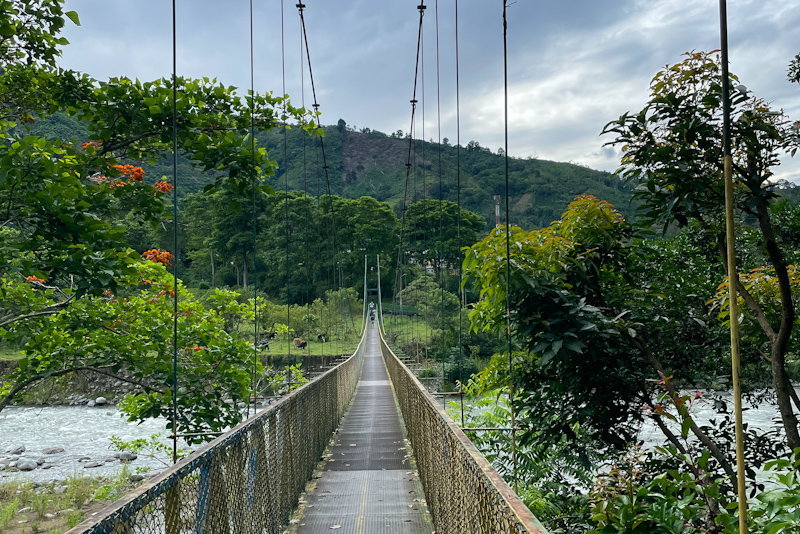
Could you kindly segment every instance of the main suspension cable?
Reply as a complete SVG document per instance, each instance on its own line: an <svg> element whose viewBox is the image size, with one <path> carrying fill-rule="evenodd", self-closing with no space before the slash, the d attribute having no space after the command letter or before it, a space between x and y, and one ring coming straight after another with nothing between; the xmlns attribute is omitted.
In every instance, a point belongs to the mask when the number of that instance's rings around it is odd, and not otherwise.
<svg viewBox="0 0 800 534"><path fill-rule="evenodd" d="M505 187L505 200L506 222L505 234L506 248L506 318L509 373L509 406L511 423L512 457L514 484L514 492L518 493L516 430L514 399L513 360L511 333L510 288L510 211L508 138L508 88L507 33L507 9L506 0L502 0L503 4L502 18L503 22L504 85L504 137Z"/></svg>
<svg viewBox="0 0 800 534"><path fill-rule="evenodd" d="M459 258L457 265L458 276L459 306L458 359L459 358L458 376L460 382L462 379L462 358L463 360L462 333L463 328L462 321L462 312L465 305L464 299L461 253L461 163L460 158L461 154L460 137L460 96L459 73L459 44L458 21L458 0L455 0L455 65L456 99L457 155L456 161L457 199L457 247ZM463 384L459 386L461 417L461 423L462 429L465 425L465 414L464 405Z"/></svg>
<svg viewBox="0 0 800 534"><path fill-rule="evenodd" d="M443 408L446 408L446 395L444 395L445 375L445 367L446 341L444 333L444 270L444 251L443 228L443 207L444 203L443 194L443 177L442 156L441 133L441 109L440 86L440 57L439 34L438 0L436 0L435 9L436 44L437 120L439 135L438 158L439 190L439 252L437 270L439 276L441 307L440 312L441 316L442 336L442 374L441 383Z"/></svg>
<svg viewBox="0 0 800 534"><path fill-rule="evenodd" d="M178 435L177 420L177 396L178 390L177 383L178 361L178 270L179 253L178 248L178 225L177 150L178 145L177 138L177 44L176 19L176 0L172 0L172 43L173 51L172 100L173 168L173 175L172 179L173 193L173 237L174 255L173 259L174 295L173 326L173 408L172 418L173 450L173 463L177 463L178 459L177 442Z"/></svg>
<svg viewBox="0 0 800 534"><path fill-rule="evenodd" d="M257 385L258 340L258 300L257 267L257 225L256 198L255 145L255 121L254 117L255 109L254 68L254 39L253 0L249 1L250 28L250 109L251 119L250 123L251 149L251 178L253 189L252 197L253 209L253 274L254 302L253 306L254 316L254 341L253 345L254 353L251 387L253 391L253 415L257 410L257 402L258 398ZM249 418L249 402L247 415Z"/></svg>
<svg viewBox="0 0 800 534"><path fill-rule="evenodd" d="M421 278L423 294L425 299L425 312L421 321L423 330L423 334L417 344L417 348L422 341L422 345L425 349L425 355L427 359L428 328L427 317L427 262L426 255L428 243L427 236L427 187L426 172L427 168L426 161L426 136L425 111L426 107L425 88L425 72L424 33L423 36L421 62L421 95L422 123L421 145L422 147L422 166L421 170L422 180L422 206L423 214L422 247L420 247L421 264L422 268ZM418 360L419 363L419 350L417 350ZM416 284L419 290L420 284ZM419 295L415 300L419 301Z"/></svg>
<svg viewBox="0 0 800 534"><path fill-rule="evenodd" d="M339 293L342 293L341 252L338 243L338 232L336 220L336 214L333 202L333 197L330 184L329 171L323 137L319 135L319 144L322 157L323 169L324 174L332 224L333 243L335 254L335 263L334 278L339 272ZM313 106L315 113L317 128L322 131L320 116L319 112L320 104L318 103L308 40L308 36L304 16L305 3L299 2L296 6L298 10L301 24L302 36L304 42L309 75L309 80L311 85L312 95L314 101ZM344 318L344 326L345 336L347 327L346 320ZM347 305L348 310L350 309L349 302L349 297L345 296L348 300Z"/></svg>
<svg viewBox="0 0 800 534"><path fill-rule="evenodd" d="M406 167L406 173L399 240L397 264L395 276L395 301L398 293L398 286L402 292L402 271L403 245L405 225L405 217L408 206L408 191L410 178L413 138L412 134L414 127L417 99L416 99L418 83L424 12L426 8L423 0L417 8L419 11L419 21L415 68L412 98L410 102L412 107L409 136L409 143ZM396 320L397 315L395 315L395 324Z"/></svg>
<svg viewBox="0 0 800 534"><path fill-rule="evenodd" d="M285 30L284 1L281 0L281 56L283 103L283 149L284 153L283 164L284 179L285 185L285 212L286 260L285 264L286 270L286 292L287 344L288 356L292 356L292 362L294 365L294 356L291 349L293 342L291 324L291 298L290 275L290 227L289 204L288 141L287 107L286 98L286 73L285 64L286 60L285 47ZM291 373L287 376L291 378Z"/></svg>

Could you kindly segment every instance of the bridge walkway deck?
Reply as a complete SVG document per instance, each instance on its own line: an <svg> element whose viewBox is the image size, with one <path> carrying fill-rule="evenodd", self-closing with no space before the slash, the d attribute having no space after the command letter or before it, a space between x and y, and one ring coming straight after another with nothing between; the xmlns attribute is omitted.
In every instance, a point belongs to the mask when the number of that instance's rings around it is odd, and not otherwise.
<svg viewBox="0 0 800 534"><path fill-rule="evenodd" d="M352 404L335 438L334 446L313 492L308 496L297 530L299 534L328 533L335 531L350 534L371 534L392 533L429 534L434 530L425 506L421 483L411 467L399 412L380 350L378 331L372 326L368 332L363 372Z"/></svg>

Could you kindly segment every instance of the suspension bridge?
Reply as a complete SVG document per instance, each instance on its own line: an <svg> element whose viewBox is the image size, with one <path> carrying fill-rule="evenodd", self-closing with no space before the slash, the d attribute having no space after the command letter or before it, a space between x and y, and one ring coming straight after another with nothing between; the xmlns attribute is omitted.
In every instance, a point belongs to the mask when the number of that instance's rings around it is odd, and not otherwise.
<svg viewBox="0 0 800 534"><path fill-rule="evenodd" d="M377 323L367 321L365 307L362 337L357 349L346 360L225 433L68 532L77 534L188 533L319 533L337 531L348 533L545 533L544 527L387 343L380 309ZM405 193L401 210L405 216L416 132L417 80L419 72L415 72ZM509 211L508 178L508 85L505 70L506 258L510 261L508 246ZM304 3L298 4L315 112L319 110L303 16ZM403 248L404 216L400 230L395 289L402 289L401 265L411 260ZM516 465L514 402L509 399L512 454ZM424 0L418 5L420 23L416 68L420 66L422 23L426 7ZM324 147L319 139L328 198L331 193ZM333 249L338 250L335 213L331 202ZM174 217L177 222L177 179L173 173ZM438 258L413 258L417 262L443 264L441 252ZM177 83L173 84L173 117L177 117ZM456 80L458 76L458 26L456 1ZM175 71L175 9L173 1L173 67ZM251 153L255 154L254 125L251 121ZM287 224L287 288L289 277L288 252L290 238ZM460 214L460 166L456 171ZM254 257L257 220L253 209ZM507 24L503 3L504 53ZM251 1L251 92L252 85L252 5ZM176 252L178 225L173 225ZM437 89L438 93L438 37L437 33ZM442 171L439 159L440 195ZM179 281L175 270L175 293ZM336 261L341 279L341 261ZM455 145L461 147L460 132ZM512 351L508 333L508 355ZM178 374L176 354L174 376ZM367 287L365 267L365 305Z"/></svg>
<svg viewBox="0 0 800 534"><path fill-rule="evenodd" d="M366 328L354 355L171 467L109 507L74 528L70 533L117 534L142 533L318 533L336 531L347 533L407 532L412 533L545 533L545 529L385 341L379 323Z"/></svg>
<svg viewBox="0 0 800 534"><path fill-rule="evenodd" d="M174 465L76 527L70 533L116 534L149 533L317 533L335 531L350 533L408 532L413 533L544 533L544 528L508 485L385 340L379 265L376 292L378 307L367 316L367 262L365 258L363 331L357 350L345 360L178 462L177 432L173 432ZM438 258L409 258L403 248L403 234L414 147L417 88L422 47L422 24L426 6L424 0L419 4L419 33L411 119L411 128L397 272L411 261L444 265L441 250ZM173 0L173 170L174 220L178 221L177 144L177 44L175 31L176 9ZM297 3L315 113L319 110L303 14L305 4ZM257 254L256 178L253 174L253 259ZM323 139L318 138L328 198L331 193ZM253 6L250 2L251 89L253 93ZM335 212L331 203L332 249L338 251ZM257 299L254 299L254 352L259 342ZM173 401L177 406L177 341L173 369ZM251 152L255 158L255 125L251 116L250 132ZM287 223L287 296L289 284L289 227ZM253 262L253 288L257 292L257 273ZM175 329L177 333L178 301L175 297ZM177 223L173 238L177 258ZM178 272L174 270L176 296L178 292ZM283 37L283 6L281 2L281 25ZM336 260L341 280L341 261ZM422 98L424 139L424 92ZM317 112L316 127L322 128ZM402 278L394 287L402 289ZM288 198L288 172L285 193Z"/></svg>

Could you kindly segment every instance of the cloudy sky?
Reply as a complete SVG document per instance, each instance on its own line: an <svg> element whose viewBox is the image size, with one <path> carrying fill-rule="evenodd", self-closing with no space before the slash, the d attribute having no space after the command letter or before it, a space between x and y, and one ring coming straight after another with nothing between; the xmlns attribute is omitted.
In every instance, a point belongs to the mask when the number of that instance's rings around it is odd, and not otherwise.
<svg viewBox="0 0 800 534"><path fill-rule="evenodd" d="M510 155L574 162L613 172L620 158L598 135L604 124L629 110L638 111L646 100L650 80L661 67L678 62L683 52L719 48L718 0L511 0L508 8L509 36ZM420 0L306 0L305 18L317 95L324 124L335 124L341 117L350 125L388 131L409 130ZM119 75L148 80L172 74L171 3L167 0L66 0L67 8L79 11L82 27L68 26L64 35L73 43L66 48L61 64L101 79ZM795 0L729 0L728 5L731 69L751 91L800 120L800 86L786 82L786 66L800 49L800 3ZM460 114L462 145L473 139L495 151L503 145L502 0L459 0ZM216 77L227 85L250 87L249 0L177 0L178 66L179 75ZM425 1L423 56L418 91L416 134L456 141L454 0ZM313 103L307 69L301 69L299 18L294 2L279 0L254 0L256 91L282 92L284 83L295 104ZM794 160L786 157L776 176L800 182L800 154ZM437 10L438 14L439 99L437 104ZM437 114L441 116L441 135L437 128Z"/></svg>

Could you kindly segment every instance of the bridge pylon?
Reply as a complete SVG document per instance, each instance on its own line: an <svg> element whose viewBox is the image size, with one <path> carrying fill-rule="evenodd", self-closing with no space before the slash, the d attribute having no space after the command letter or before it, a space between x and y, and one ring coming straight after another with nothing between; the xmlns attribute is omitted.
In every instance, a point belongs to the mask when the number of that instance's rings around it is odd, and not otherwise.
<svg viewBox="0 0 800 534"><path fill-rule="evenodd" d="M362 330L368 326L368 321L374 312L376 320L382 332L385 336L385 331L384 320L382 310L382 298L380 268L380 255L365 255L364 274L364 281L363 304L362 322L363 326ZM369 286L369 273L375 273L376 276L374 288ZM375 257L375 265L369 265L371 257ZM369 298L373 296L376 297L377 303Z"/></svg>

